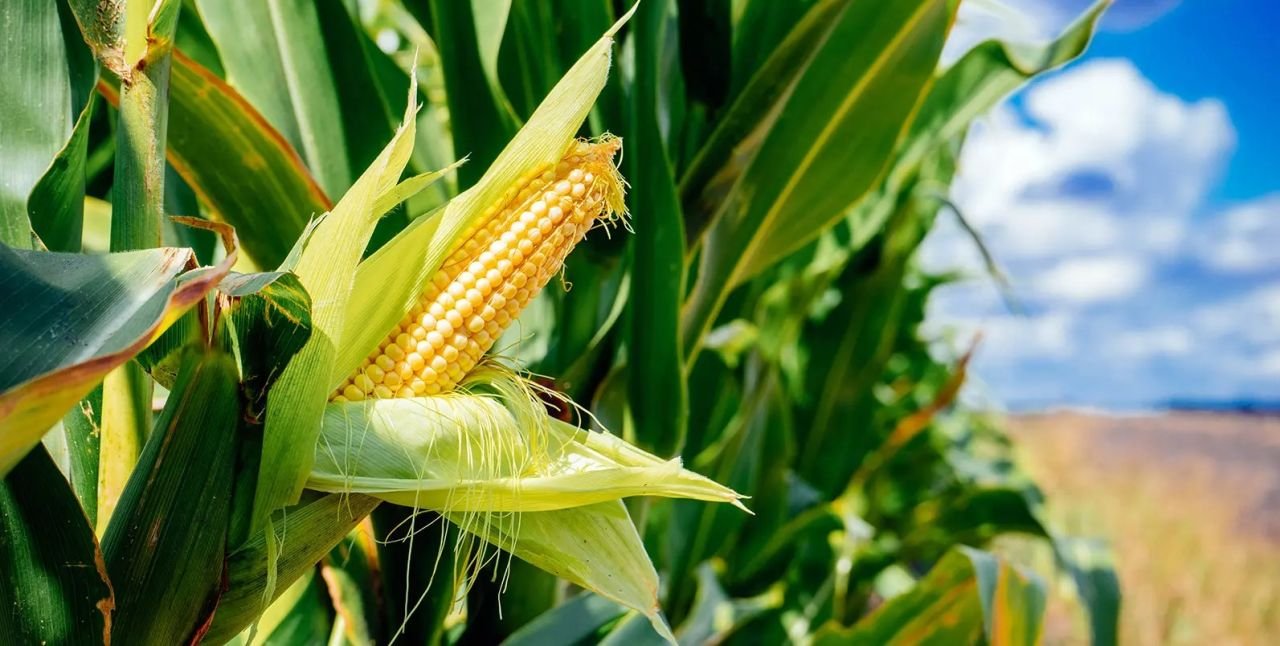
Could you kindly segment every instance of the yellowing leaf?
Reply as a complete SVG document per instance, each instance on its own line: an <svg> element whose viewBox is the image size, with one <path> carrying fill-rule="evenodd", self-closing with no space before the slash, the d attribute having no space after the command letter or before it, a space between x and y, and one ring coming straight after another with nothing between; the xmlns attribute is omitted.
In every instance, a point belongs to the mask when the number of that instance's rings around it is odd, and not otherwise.
<svg viewBox="0 0 1280 646"><path fill-rule="evenodd" d="M104 255L71 254L15 250L0 245L0 302L25 304L5 316L0 328L0 474L5 474L69 408L86 395L112 369L124 363L152 343L187 310L200 301L227 274L238 256L230 228L215 225L228 245L228 256L216 266L196 269L193 251L186 249L164 248ZM32 336L31 330L48 330L45 334Z"/></svg>

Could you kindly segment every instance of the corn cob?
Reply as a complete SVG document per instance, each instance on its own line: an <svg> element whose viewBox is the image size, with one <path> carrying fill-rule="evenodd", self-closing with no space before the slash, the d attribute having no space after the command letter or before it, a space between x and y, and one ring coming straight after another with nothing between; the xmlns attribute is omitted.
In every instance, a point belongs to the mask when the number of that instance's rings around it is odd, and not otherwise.
<svg viewBox="0 0 1280 646"><path fill-rule="evenodd" d="M417 303L366 360L330 397L334 401L419 397L451 391L480 360L522 310L560 269L566 257L598 219L606 219L623 212L623 182L612 160L621 146L621 139L608 138L596 143L576 141L557 164L539 169L517 182L458 239L463 240L449 255Z"/></svg>

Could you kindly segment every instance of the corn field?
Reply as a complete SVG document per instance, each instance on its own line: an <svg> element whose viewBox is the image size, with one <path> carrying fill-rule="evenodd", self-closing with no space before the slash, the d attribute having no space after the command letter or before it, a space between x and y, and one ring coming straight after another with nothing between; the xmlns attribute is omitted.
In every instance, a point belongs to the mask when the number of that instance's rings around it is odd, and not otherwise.
<svg viewBox="0 0 1280 646"><path fill-rule="evenodd" d="M957 404L971 345L920 333L930 291L959 277L923 273L914 253L937 219L954 216L945 198L969 124L1028 80L1081 54L1106 3L1095 5L1053 41L1030 46L989 40L943 62L959 0L391 0L7 0L0 10L0 643L23 644L723 644L1040 643L1047 590L1062 587L1079 600L1079 622L1095 644L1115 643L1121 593L1103 544L1054 532L1035 484L1018 470L997 418ZM1027 535L1051 547L1055 567L1037 571L987 550L995 537Z"/></svg>

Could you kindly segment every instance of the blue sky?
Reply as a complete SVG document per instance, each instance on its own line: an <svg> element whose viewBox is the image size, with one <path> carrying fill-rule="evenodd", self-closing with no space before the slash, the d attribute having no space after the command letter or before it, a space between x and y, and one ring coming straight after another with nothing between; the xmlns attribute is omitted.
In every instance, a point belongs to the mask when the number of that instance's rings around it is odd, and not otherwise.
<svg viewBox="0 0 1280 646"><path fill-rule="evenodd" d="M1280 99L1280 49L1273 32L1280 23L1280 3L1263 0L1117 0L1088 53L1081 60L1034 83L976 125L966 146L952 197L984 237L1012 283L1020 310L1012 313L982 273L974 247L947 218L926 243L922 258L928 269L963 269L980 278L942 290L931 305L935 333L962 345L979 328L985 334L967 396L1017 409L1078 404L1116 409L1150 408L1172 399L1280 401L1280 161L1280 128L1274 121ZM1033 40L1053 34L1089 2L1082 0L969 0L948 53L953 57L983 35Z"/></svg>

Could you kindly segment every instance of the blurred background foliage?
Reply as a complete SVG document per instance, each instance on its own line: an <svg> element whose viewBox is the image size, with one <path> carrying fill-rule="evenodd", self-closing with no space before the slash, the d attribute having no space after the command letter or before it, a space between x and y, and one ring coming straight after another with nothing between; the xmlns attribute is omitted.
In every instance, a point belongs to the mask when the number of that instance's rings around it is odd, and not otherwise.
<svg viewBox="0 0 1280 646"><path fill-rule="evenodd" d="M1121 599L1105 544L1062 534L1049 522L1040 490L1014 462L1012 444L996 419L955 405L974 338L945 351L920 332L931 290L954 278L920 271L914 253L937 218L958 217L944 200L969 123L1025 81L1083 52L1104 2L1093 7L1054 41L1033 45L985 41L944 67L940 61L958 0L645 0L620 35L609 82L581 134L622 136L632 235L592 235L569 260L561 289L546 289L499 344L500 353L590 409L605 429L746 494L754 516L700 502L634 498L627 506L662 577L662 606L681 643L1034 643L1042 639L1047 590L1065 589L1079 611L1072 620L1097 644L1116 643ZM110 276L136 311L103 308L99 320L127 321L120 338L37 367L14 363L0 388L95 357L118 357L85 380L123 363L44 440L71 487L42 447L9 473L0 498L7 522L0 557L31 560L31 550L83 555L94 535L71 532L65 546L41 545L39 538L78 504L100 530L111 464L98 461L100 443L134 440L133 464L158 470L163 457L202 463L209 473L193 488L228 499L235 473L255 472L252 443L217 445L211 441L147 442L182 413L219 425L219 400L253 421L275 365L228 368L229 355L173 352L201 321L189 315L142 354L126 352L172 304L177 268L233 262L240 273L279 267L312 217L327 211L392 138L414 73L419 83L416 140L407 175L470 159L455 175L399 206L379 224L369 251L475 182L567 68L628 8L610 0L166 0L155 5L150 32L176 43L158 85L168 131L156 134L165 155L162 212L231 224L240 238L238 257L208 231L166 220L156 239L123 248L111 216L132 202L122 194L122 114L140 90L94 62L82 33L87 2L31 2L5 7L4 124L40 124L45 131L6 132L2 240L12 248L91 253L160 246L191 249L163 279L144 286L124 262L94 261L86 277ZM280 575L281 595L244 634L223 608L164 608L175 633L245 643L642 643L660 640L642 617L519 562L457 590L434 571L466 556L439 550L455 529L434 515L356 498L344 508L351 533L336 544L308 546ZM254 558L229 506L181 508L169 502L137 513L175 525L201 518L228 531L190 531L186 543L153 553L137 547L137 534L105 533L111 573L170 567L204 551L220 556L190 578L236 590L235 565ZM309 298L288 274L265 273L217 288L245 322L224 331L248 343L267 334L286 362L308 330ZM149 588L143 576L134 588L118 583L116 631L174 591ZM0 616L14 635L41 612L63 618L90 642L102 625L52 603ZM1030 536L1049 556L1016 560L986 551L996 537ZM151 423L151 379L164 391L203 393ZM103 400L140 398L138 420L103 421ZM64 271L9 249L5 271ZM35 586L8 567L2 598ZM289 327L251 327L274 316ZM133 436L104 430L136 426Z"/></svg>

